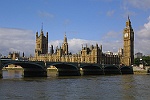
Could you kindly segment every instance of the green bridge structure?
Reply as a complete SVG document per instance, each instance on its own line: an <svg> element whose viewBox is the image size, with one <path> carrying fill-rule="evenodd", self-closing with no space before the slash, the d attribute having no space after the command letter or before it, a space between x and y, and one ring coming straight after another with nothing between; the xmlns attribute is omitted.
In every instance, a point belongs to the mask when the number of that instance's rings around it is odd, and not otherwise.
<svg viewBox="0 0 150 100"><path fill-rule="evenodd" d="M80 76L82 70L83 75L116 75L129 74L133 74L133 68L131 66L127 66L109 65L105 65L94 63L80 63L62 62L53 62L35 61L22 61L16 60L0 59L0 75L2 78L2 71L3 67L5 67L11 64L18 65L22 67L24 72L24 77L47 77L47 68L51 67L49 66L54 66L56 67L58 72L58 76Z"/></svg>

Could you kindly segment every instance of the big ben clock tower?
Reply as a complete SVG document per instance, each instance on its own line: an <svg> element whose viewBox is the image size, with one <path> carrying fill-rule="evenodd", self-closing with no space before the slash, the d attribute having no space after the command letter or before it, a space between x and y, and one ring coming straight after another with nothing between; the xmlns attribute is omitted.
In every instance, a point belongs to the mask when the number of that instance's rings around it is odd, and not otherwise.
<svg viewBox="0 0 150 100"><path fill-rule="evenodd" d="M134 32L132 28L131 23L129 16L128 17L128 18L126 22L126 26L123 32L124 47L123 50L123 58L122 61L123 59L123 64L129 66L133 64L134 62Z"/></svg>

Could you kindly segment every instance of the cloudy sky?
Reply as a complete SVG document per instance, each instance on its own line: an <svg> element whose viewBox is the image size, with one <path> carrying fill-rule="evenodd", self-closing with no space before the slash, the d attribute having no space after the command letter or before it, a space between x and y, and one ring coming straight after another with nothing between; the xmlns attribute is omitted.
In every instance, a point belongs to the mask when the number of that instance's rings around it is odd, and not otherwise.
<svg viewBox="0 0 150 100"><path fill-rule="evenodd" d="M39 34L43 23L43 27L44 33L49 32L49 45L60 46L63 40L65 32L67 36L69 45L69 51L73 52L73 53L77 52L81 49L81 45L85 45L86 44L91 45L91 44L95 45L97 43L103 46L103 52L110 51L117 52L119 48L123 48L123 39L122 41L123 34L123 30L125 27L125 23L129 14L135 34L135 53L140 52L146 55L150 53L150 47L149 49L150 41L150 0L1 0L0 3L0 36L0 53L7 56L9 52L15 51L20 53L25 52L25 56L29 56L30 54L34 55L35 43L35 34L38 30Z"/></svg>

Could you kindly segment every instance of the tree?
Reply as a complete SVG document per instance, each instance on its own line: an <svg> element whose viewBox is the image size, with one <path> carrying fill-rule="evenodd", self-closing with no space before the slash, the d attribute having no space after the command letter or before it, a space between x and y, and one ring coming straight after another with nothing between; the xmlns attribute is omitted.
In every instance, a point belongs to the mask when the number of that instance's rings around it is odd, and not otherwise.
<svg viewBox="0 0 150 100"><path fill-rule="evenodd" d="M148 66L150 65L150 56L143 56L142 59L144 64Z"/></svg>
<svg viewBox="0 0 150 100"><path fill-rule="evenodd" d="M135 58L134 60L134 64L138 66L139 66L140 62L140 58Z"/></svg>
<svg viewBox="0 0 150 100"><path fill-rule="evenodd" d="M134 64L138 65L139 67L139 64L144 64L146 66L150 66L150 56L143 56L142 59L138 58L135 58L134 60Z"/></svg>

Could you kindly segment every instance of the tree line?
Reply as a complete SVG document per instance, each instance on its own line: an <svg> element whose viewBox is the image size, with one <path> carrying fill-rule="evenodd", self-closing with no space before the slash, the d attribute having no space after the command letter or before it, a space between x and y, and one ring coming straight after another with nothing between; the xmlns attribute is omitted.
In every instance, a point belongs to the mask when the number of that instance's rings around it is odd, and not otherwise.
<svg viewBox="0 0 150 100"><path fill-rule="evenodd" d="M138 66L141 64L145 65L146 66L150 66L150 56L144 56L141 58L135 58L134 60L134 64Z"/></svg>

